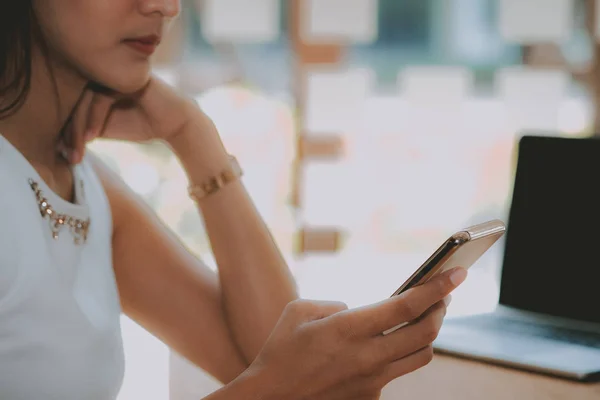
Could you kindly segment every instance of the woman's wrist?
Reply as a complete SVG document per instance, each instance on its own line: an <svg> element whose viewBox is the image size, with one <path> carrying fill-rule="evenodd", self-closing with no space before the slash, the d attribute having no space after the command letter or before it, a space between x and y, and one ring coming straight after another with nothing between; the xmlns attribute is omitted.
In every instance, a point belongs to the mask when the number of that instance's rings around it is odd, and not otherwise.
<svg viewBox="0 0 600 400"><path fill-rule="evenodd" d="M167 143L178 158L186 171L191 183L197 184L202 183L220 173L230 165L230 158L223 144L217 129L209 118L198 111L199 116L191 119L179 133L171 138L167 139Z"/></svg>

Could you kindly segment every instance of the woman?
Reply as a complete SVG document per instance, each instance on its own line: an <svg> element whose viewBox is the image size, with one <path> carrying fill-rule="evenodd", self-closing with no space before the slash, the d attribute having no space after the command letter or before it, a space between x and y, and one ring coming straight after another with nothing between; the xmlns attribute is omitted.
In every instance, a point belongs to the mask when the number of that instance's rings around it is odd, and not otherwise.
<svg viewBox="0 0 600 400"><path fill-rule="evenodd" d="M179 95L150 75L150 56L179 10L178 0L18 0L5 7L0 14L0 167L2 222L0 229L0 399L115 399L120 388L124 364L119 322L120 313L125 312L172 348L226 384L208 399L376 399L388 381L425 365L432 357L431 344L441 325L449 293L467 277L460 268L406 294L369 307L352 310L340 303L297 300L295 283L241 183L239 167L227 153L213 124L194 102ZM218 275L213 274L201 261L190 255L157 218L112 172L85 150L85 144L97 137L134 141L162 140L171 147L188 174L192 194L204 219L218 265ZM379 333L409 319L416 322L386 337Z"/></svg>

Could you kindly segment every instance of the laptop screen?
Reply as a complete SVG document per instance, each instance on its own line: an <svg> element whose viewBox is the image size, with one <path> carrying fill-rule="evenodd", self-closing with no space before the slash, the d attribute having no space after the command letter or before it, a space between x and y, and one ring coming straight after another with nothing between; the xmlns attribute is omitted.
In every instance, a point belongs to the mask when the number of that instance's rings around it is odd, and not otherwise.
<svg viewBox="0 0 600 400"><path fill-rule="evenodd" d="M518 163L507 229L500 293L500 304L525 310L583 321L600 323L600 140L589 139L539 137L523 137L519 143Z"/></svg>

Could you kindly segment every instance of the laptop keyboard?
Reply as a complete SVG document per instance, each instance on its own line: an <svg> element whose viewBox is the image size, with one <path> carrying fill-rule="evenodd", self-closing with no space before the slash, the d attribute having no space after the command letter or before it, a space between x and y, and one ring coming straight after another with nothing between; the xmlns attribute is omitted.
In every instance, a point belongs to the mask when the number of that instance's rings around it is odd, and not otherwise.
<svg viewBox="0 0 600 400"><path fill-rule="evenodd" d="M475 316L473 317L461 318L456 322L466 322L469 327L475 327L481 329L511 334L525 335L561 341L581 345L600 348L600 334L578 331L546 325L540 325L498 316Z"/></svg>

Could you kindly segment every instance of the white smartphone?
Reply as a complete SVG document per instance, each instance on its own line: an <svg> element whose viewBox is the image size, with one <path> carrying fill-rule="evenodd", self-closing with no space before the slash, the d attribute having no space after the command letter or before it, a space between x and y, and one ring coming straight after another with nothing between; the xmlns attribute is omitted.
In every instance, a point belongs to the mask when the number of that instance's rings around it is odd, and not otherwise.
<svg viewBox="0 0 600 400"><path fill-rule="evenodd" d="M460 266L466 269L470 268L498 239L502 237L506 230L505 224L499 220L492 220L462 230L452 235L392 294L392 297L400 294L416 286L424 284L435 276L446 271ZM382 333L386 335L408 324L410 322L405 322Z"/></svg>

